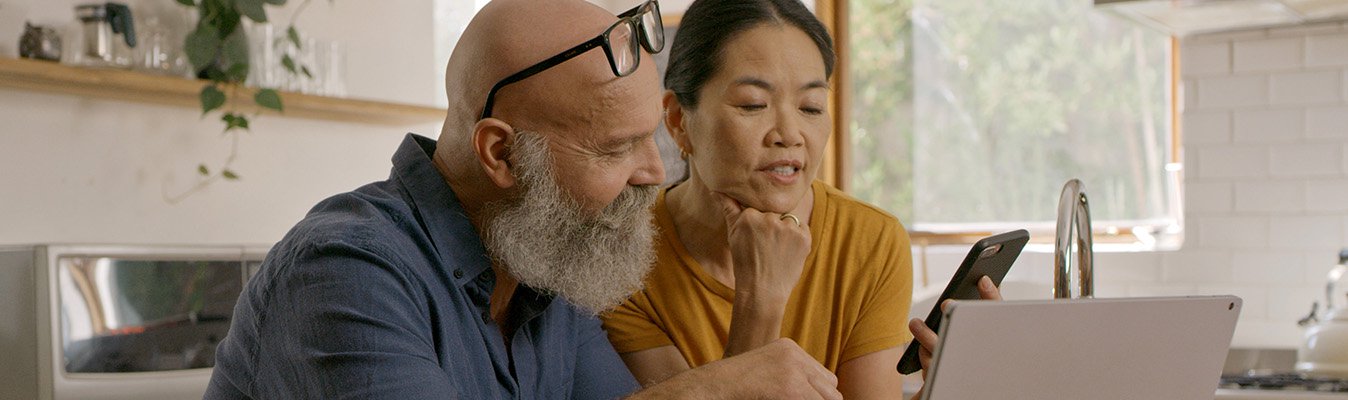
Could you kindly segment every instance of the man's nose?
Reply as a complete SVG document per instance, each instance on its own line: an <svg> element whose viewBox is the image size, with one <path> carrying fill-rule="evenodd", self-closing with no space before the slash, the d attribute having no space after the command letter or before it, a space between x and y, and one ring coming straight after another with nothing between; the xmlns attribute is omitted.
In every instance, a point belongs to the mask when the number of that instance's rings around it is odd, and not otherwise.
<svg viewBox="0 0 1348 400"><path fill-rule="evenodd" d="M638 163L628 182L631 185L659 185L663 183L665 179L665 173L658 149L653 136L643 141L642 148L637 156Z"/></svg>

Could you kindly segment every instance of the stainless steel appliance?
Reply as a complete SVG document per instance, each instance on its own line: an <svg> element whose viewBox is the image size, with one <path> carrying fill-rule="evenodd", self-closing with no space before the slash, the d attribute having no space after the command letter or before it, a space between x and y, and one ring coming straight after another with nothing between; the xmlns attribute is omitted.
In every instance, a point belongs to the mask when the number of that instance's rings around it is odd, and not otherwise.
<svg viewBox="0 0 1348 400"><path fill-rule="evenodd" d="M6 293L6 302L0 302L0 353L6 356L0 367L0 399L172 399L201 398L210 376L216 344L226 335L235 304L248 278L258 270L266 249L242 247L174 247L41 245L0 248L0 293Z"/></svg>

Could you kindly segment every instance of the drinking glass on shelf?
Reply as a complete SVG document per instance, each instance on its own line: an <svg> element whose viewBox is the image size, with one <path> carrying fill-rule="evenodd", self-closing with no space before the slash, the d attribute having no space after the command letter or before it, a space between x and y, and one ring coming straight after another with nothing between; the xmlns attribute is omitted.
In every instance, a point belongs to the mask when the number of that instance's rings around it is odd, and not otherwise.
<svg viewBox="0 0 1348 400"><path fill-rule="evenodd" d="M306 75L302 73L303 77L302 91L306 94L322 95L324 84L324 73L329 50L327 45L328 41L309 38L304 40L305 47L302 52L303 59L302 64L309 69L310 74Z"/></svg>
<svg viewBox="0 0 1348 400"><path fill-rule="evenodd" d="M279 74L277 86L287 91L299 93L312 93L312 87L311 78L302 71L307 69L312 76L314 65L313 51L316 41L312 38L302 41L302 46L297 47L289 40L280 40L279 55L284 56L289 55L295 68L293 73L286 69L281 63L277 63Z"/></svg>
<svg viewBox="0 0 1348 400"><path fill-rule="evenodd" d="M175 3L141 1L132 4L133 14L138 15L135 20L136 30L142 37L141 43L133 49L135 59L132 65L133 69L149 73L183 77L192 77L192 68L184 50L183 38L193 28L192 9Z"/></svg>
<svg viewBox="0 0 1348 400"><path fill-rule="evenodd" d="M345 65L346 57L344 44L338 41L332 41L327 44L327 54L321 73L323 77L323 95L334 97L342 97L346 96L345 76Z"/></svg>
<svg viewBox="0 0 1348 400"><path fill-rule="evenodd" d="M250 22L247 32L249 39L249 58L250 68L246 83L253 87L274 88L278 82L278 75L275 71L279 68L280 60L276 44L275 26L270 23L252 23Z"/></svg>

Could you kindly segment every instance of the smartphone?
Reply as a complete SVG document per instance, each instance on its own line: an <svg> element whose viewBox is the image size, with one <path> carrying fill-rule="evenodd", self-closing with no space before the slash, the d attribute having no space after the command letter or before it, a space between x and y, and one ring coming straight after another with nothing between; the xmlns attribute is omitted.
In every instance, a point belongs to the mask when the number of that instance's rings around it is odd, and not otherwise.
<svg viewBox="0 0 1348 400"><path fill-rule="evenodd" d="M942 318L941 305L946 299L968 300L979 299L980 295L977 286L979 279L983 276L988 276L998 287L1029 239L1027 230L1017 230L991 236L980 240L974 244L925 320L925 324L934 331L938 330ZM897 365L897 370L903 374L910 374L921 369L919 358L920 343L914 339L910 344Z"/></svg>

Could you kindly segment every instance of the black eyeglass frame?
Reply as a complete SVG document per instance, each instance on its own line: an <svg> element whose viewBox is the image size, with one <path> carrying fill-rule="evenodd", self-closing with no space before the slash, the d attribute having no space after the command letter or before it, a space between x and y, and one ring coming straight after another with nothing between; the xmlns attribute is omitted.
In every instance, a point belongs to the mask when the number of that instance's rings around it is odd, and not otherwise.
<svg viewBox="0 0 1348 400"><path fill-rule="evenodd" d="M609 37L613 30L623 24L628 24L633 32L633 39L629 41L628 46L645 48L650 54L656 54L663 50L666 40L657 0L650 0L618 15L619 19L601 34L593 38L498 81L491 89L479 119L491 118L495 94L503 87L530 77L578 56L596 47L602 47L605 53L614 76L621 77L629 75L639 67L641 57L638 49L633 48L632 52L636 57L630 70L624 72L618 69ZM656 26L651 30L661 36L658 44L646 35L645 23L640 17L647 12L652 13Z"/></svg>

